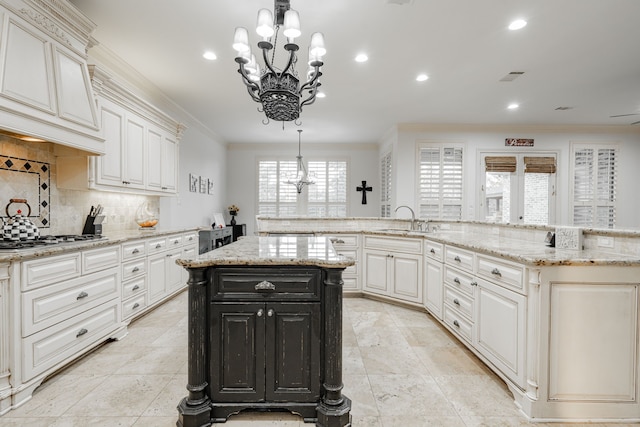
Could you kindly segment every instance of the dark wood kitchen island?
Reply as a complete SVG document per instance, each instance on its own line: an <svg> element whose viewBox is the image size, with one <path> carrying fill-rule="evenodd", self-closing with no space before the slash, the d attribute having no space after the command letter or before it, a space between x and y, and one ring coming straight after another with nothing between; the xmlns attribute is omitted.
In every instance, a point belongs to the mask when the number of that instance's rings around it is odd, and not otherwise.
<svg viewBox="0 0 640 427"><path fill-rule="evenodd" d="M180 259L176 262L188 270L189 313L188 356L188 395L178 405L178 427L198 427L225 422L229 416L245 410L268 411L288 411L301 415L306 422L325 427L351 426L350 411L352 402L342 394L342 271L356 261L336 254L328 238L322 237L283 236L279 237L245 237L231 244L191 259Z"/></svg>

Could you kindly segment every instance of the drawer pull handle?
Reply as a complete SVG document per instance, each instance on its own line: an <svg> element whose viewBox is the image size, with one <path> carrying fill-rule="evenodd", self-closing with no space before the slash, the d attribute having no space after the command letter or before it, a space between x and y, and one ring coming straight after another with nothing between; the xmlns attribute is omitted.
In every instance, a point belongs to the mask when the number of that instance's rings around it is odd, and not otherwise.
<svg viewBox="0 0 640 427"><path fill-rule="evenodd" d="M159 243L157 243L155 247L157 249L161 248L163 246Z"/></svg>
<svg viewBox="0 0 640 427"><path fill-rule="evenodd" d="M501 277L501 272L496 268L494 268L491 272L491 274Z"/></svg>
<svg viewBox="0 0 640 427"><path fill-rule="evenodd" d="M459 306L460 304L459 300L456 298L453 300L453 303Z"/></svg>
<svg viewBox="0 0 640 427"><path fill-rule="evenodd" d="M134 310L138 308L140 306L139 303L135 303L132 308Z"/></svg>
<svg viewBox="0 0 640 427"><path fill-rule="evenodd" d="M83 328L77 333L76 338L77 338L88 333L88 330L84 328Z"/></svg>
<svg viewBox="0 0 640 427"><path fill-rule="evenodd" d="M272 283L267 281L263 281L255 285L255 290L261 291L262 290L276 290L276 286Z"/></svg>
<svg viewBox="0 0 640 427"><path fill-rule="evenodd" d="M132 254L136 254L139 253L139 249L135 248L132 252Z"/></svg>
<svg viewBox="0 0 640 427"><path fill-rule="evenodd" d="M454 261L459 262L461 262L461 260L459 256L455 256L454 259Z"/></svg>
<svg viewBox="0 0 640 427"><path fill-rule="evenodd" d="M175 239L177 240L173 240L175 241L172 243L177 244L179 243L179 240Z"/></svg>
<svg viewBox="0 0 640 427"><path fill-rule="evenodd" d="M453 323L454 326L459 327L460 327L459 322L456 320L454 320Z"/></svg>
<svg viewBox="0 0 640 427"><path fill-rule="evenodd" d="M460 284L461 283L458 277L456 277L452 280L457 284Z"/></svg>
<svg viewBox="0 0 640 427"><path fill-rule="evenodd" d="M135 266L137 267L135 267L132 269L132 273L135 273L139 271L139 267Z"/></svg>
<svg viewBox="0 0 640 427"><path fill-rule="evenodd" d="M257 313L258 318L259 317L262 317L264 312L263 309L259 309Z"/></svg>
<svg viewBox="0 0 640 427"><path fill-rule="evenodd" d="M479 284L475 281L474 281L469 284L472 286L476 286Z"/></svg>
<svg viewBox="0 0 640 427"><path fill-rule="evenodd" d="M268 318L269 317L272 317L274 315L274 311L273 309L269 309L267 313Z"/></svg>
<svg viewBox="0 0 640 427"><path fill-rule="evenodd" d="M85 298L89 296L87 292L82 291L77 297L77 301L78 300Z"/></svg>
<svg viewBox="0 0 640 427"><path fill-rule="evenodd" d="M435 254L435 251L432 247L430 250L430 253Z"/></svg>
<svg viewBox="0 0 640 427"><path fill-rule="evenodd" d="M132 291L135 291L139 289L139 285L135 285L132 289Z"/></svg>
<svg viewBox="0 0 640 427"><path fill-rule="evenodd" d="M190 241L194 241L192 240L194 239L191 235L188 240Z"/></svg>

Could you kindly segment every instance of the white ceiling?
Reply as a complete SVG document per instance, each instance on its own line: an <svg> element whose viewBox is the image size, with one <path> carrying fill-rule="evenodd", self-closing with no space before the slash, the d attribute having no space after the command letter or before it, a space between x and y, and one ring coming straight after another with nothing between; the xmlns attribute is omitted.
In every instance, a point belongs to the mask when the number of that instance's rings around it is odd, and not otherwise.
<svg viewBox="0 0 640 427"><path fill-rule="evenodd" d="M410 0L402 7L388 0L291 0L292 9L299 10L303 34L299 40L304 64L311 32L323 31L327 46L322 81L326 97L305 108L301 116L304 142L376 143L391 127L399 123L560 125L566 124L626 125L640 120L640 0ZM253 46L259 40L254 31L257 12L259 8L273 8L273 0L70 0L99 26L93 36L151 81L169 97L229 143L286 142L297 141L296 127L291 123L263 125L264 114L257 112L258 104L250 99L238 73L231 44L235 26L247 26ZM525 18L529 24L520 31L509 31L506 26L515 18ZM513 82L498 81L513 70L525 73ZM201 58L205 49L214 51L219 59L211 62ZM356 63L353 58L361 51L370 55L368 63ZM418 83L414 78L423 71L431 77L426 82ZM514 101L521 105L515 112L505 108ZM572 107L565 111L556 111L557 107ZM614 118L609 117L624 114L636 115Z"/></svg>

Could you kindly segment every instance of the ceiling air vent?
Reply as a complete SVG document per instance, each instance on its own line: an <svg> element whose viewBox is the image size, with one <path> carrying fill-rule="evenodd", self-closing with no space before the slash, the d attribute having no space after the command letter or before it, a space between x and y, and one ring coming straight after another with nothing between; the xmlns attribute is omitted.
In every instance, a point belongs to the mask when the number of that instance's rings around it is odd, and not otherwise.
<svg viewBox="0 0 640 427"><path fill-rule="evenodd" d="M505 82L510 82L514 80L524 74L524 72L514 71L512 71L498 81Z"/></svg>
<svg viewBox="0 0 640 427"><path fill-rule="evenodd" d="M564 111L568 110L573 109L573 107L565 106L560 106L555 108L556 111Z"/></svg>

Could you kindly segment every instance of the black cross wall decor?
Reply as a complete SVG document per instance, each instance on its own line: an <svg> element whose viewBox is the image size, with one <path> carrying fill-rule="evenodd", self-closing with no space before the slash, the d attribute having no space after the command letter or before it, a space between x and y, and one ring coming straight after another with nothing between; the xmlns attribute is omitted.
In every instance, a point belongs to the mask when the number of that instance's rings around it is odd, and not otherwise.
<svg viewBox="0 0 640 427"><path fill-rule="evenodd" d="M356 190L362 192L362 204L367 204L366 192L368 191L372 191L372 187L366 185L366 180L362 180L362 185L357 187Z"/></svg>

